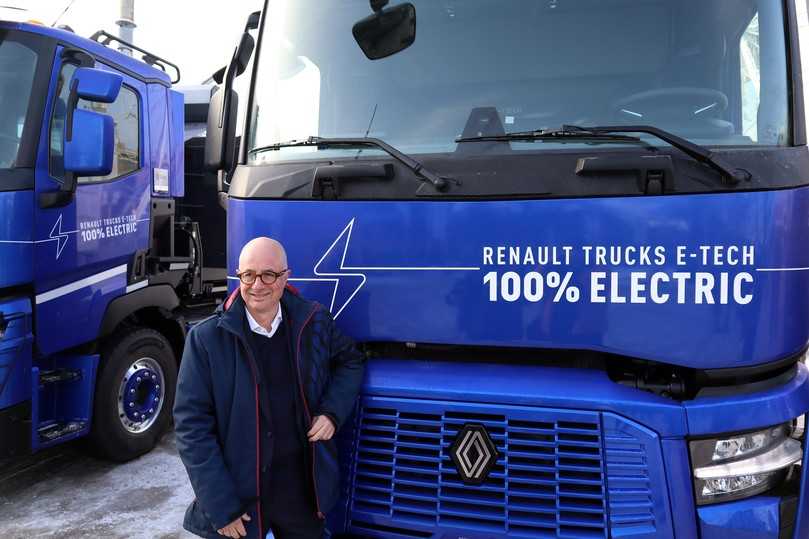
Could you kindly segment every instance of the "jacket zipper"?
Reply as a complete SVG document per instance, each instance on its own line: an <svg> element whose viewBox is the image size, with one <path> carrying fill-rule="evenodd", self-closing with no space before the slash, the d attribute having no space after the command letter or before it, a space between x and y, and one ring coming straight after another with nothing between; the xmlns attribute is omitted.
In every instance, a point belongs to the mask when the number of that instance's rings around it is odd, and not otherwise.
<svg viewBox="0 0 809 539"><path fill-rule="evenodd" d="M254 363L255 361L249 348L239 336L235 336L247 353L249 365L254 382L255 410L256 416L256 483L257 505L257 513L260 539L264 537L263 522L261 504L261 480L260 469L261 447L259 396L259 390L258 377L256 372Z"/></svg>
<svg viewBox="0 0 809 539"><path fill-rule="evenodd" d="M312 417L305 394L301 377L300 360L301 340L303 332L316 311L318 311L316 306L310 313L302 325L297 337L296 360L296 365L299 390L301 395L308 423L311 429ZM311 453L311 465L313 489L315 497L317 513L317 517L322 520L326 517L321 510L319 502L319 496L317 490L316 473L315 464L316 458L314 442L309 442Z"/></svg>

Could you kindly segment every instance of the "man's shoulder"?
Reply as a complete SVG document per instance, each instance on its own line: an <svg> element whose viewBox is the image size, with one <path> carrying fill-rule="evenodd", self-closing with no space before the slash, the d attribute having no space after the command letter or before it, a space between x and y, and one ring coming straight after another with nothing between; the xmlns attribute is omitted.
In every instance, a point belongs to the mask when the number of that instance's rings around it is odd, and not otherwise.
<svg viewBox="0 0 809 539"><path fill-rule="evenodd" d="M219 317L217 314L213 314L194 324L190 329L188 334L190 338L205 339L209 339L218 335L222 330L218 326Z"/></svg>
<svg viewBox="0 0 809 539"><path fill-rule="evenodd" d="M310 300L304 297L295 288L287 288L282 298L282 303L292 315L294 317L302 318L307 316L311 313L327 312L324 306L316 301Z"/></svg>

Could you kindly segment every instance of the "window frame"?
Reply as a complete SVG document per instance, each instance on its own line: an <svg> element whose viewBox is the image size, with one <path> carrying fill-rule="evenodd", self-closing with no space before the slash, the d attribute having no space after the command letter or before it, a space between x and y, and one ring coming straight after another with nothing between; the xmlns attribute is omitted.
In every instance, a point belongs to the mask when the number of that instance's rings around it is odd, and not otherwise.
<svg viewBox="0 0 809 539"><path fill-rule="evenodd" d="M134 169L113 177L83 176L77 178L77 187L83 185L92 185L108 183L120 180L143 170L143 130L141 124L141 120L143 116L142 98L136 88L124 82L121 86L121 91L127 90L134 95L136 102L137 116L136 120L137 138L137 167ZM55 177L51 164L51 136L56 110L56 104L59 98L59 94L54 94L51 104L51 112L48 124L48 147L47 151L48 159L48 172L49 178L58 183L63 185L64 177ZM77 68L81 66L71 61L63 61L59 68L59 76L66 65L72 65ZM60 158L64 161L64 146ZM112 104L119 99L116 96L116 100ZM115 138L113 143L115 146Z"/></svg>

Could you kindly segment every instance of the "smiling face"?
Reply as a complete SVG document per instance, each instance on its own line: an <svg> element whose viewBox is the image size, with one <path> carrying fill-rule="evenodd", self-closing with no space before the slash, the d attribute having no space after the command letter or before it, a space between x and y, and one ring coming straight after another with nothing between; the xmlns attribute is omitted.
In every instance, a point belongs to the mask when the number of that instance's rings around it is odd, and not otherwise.
<svg viewBox="0 0 809 539"><path fill-rule="evenodd" d="M281 243L263 236L252 240L245 245L239 257L239 274L249 271L256 275L255 281L250 285L240 281L240 293L248 309L253 317L262 324L269 322L276 312L288 278L289 272L284 273L272 284L265 284L260 277L262 273L270 271L278 273L288 269L286 254Z"/></svg>

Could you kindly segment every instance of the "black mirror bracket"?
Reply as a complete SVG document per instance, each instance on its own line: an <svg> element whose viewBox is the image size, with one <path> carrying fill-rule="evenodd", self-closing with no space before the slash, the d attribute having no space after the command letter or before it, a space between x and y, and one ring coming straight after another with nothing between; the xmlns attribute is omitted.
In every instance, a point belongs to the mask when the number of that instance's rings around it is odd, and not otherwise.
<svg viewBox="0 0 809 539"><path fill-rule="evenodd" d="M69 171L65 171L63 179L58 190L42 192L39 195L39 207L43 209L67 206L73 199L77 185L77 179L74 173ZM74 112L78 105L78 80L73 80L71 84L71 88L68 99L66 115L65 136L65 142L72 140L73 124L73 118Z"/></svg>
<svg viewBox="0 0 809 539"><path fill-rule="evenodd" d="M66 171L63 181L58 190L41 192L38 197L39 207L42 209L61 207L68 205L73 199L76 189L77 183L76 176L71 172Z"/></svg>

